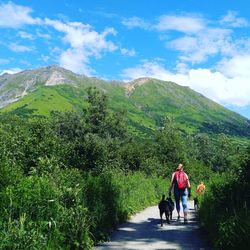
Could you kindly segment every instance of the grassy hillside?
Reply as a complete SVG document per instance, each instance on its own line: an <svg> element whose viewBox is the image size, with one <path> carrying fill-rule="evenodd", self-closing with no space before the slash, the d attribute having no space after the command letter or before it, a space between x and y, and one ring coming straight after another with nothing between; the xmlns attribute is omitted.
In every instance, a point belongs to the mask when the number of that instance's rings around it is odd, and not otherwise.
<svg viewBox="0 0 250 250"><path fill-rule="evenodd" d="M156 121L157 125L160 125L163 117L167 115L174 118L179 123L181 128L186 131L193 132L197 131L218 133L222 132L237 135L241 135L246 136L250 135L250 123L244 118L237 114L226 109L220 105L208 99L187 87L183 87L176 84L152 79L134 90L129 99L139 108L151 118Z"/></svg>
<svg viewBox="0 0 250 250"><path fill-rule="evenodd" d="M73 84L63 84L51 86L45 86L40 83L36 86L36 90L30 92L25 96L19 100L3 108L0 112L9 112L21 115L29 116L40 115L47 115L54 110L60 111L81 110L86 106L86 89L92 85L103 91L109 98L109 104L111 109L115 111L121 111L125 110L129 128L135 133L141 137L148 137L157 128L163 126L164 118L167 116L174 119L182 130L189 133L205 132L206 133L223 133L239 137L250 137L250 121L236 113L230 111L187 87L180 86L174 83L162 81L155 79L145 79L141 84L141 79L133 82L126 86L115 82L107 82L94 78L82 77L80 78L70 74L68 77Z"/></svg>

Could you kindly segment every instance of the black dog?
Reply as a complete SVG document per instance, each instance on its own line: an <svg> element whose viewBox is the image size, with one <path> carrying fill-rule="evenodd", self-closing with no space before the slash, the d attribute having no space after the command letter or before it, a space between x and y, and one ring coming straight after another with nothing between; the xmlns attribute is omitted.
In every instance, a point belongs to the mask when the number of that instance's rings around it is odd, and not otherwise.
<svg viewBox="0 0 250 250"><path fill-rule="evenodd" d="M199 201L197 197L195 197L194 200L194 209L197 211L199 207Z"/></svg>
<svg viewBox="0 0 250 250"><path fill-rule="evenodd" d="M161 226L163 226L163 221L162 217L165 212L165 214L166 220L169 225L170 221L169 219L170 213L170 211L169 206L170 208L170 203L166 200L165 199L165 195L162 195L162 199L158 205L158 206L160 213L161 222Z"/></svg>
<svg viewBox="0 0 250 250"><path fill-rule="evenodd" d="M171 197L169 197L166 199L168 202L169 207L170 215L169 213L170 217L170 220L172 220L172 214L175 207L175 203L173 201Z"/></svg>

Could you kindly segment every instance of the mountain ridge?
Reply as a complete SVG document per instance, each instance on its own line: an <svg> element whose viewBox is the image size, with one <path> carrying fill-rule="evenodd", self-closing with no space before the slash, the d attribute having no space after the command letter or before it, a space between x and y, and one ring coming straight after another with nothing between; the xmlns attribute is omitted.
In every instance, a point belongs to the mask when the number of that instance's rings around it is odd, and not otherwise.
<svg viewBox="0 0 250 250"><path fill-rule="evenodd" d="M0 77L0 102L1 112L9 112L21 114L40 115L47 115L53 110L65 111L83 109L86 105L86 88L94 86L103 91L109 97L110 101L109 105L112 110L119 111L126 110L128 114L129 126L145 135L151 132L162 125L165 116L170 116L176 120L180 128L187 132L197 132L224 133L246 137L250 136L250 121L246 118L235 112L229 110L199 93L186 86L181 86L175 83L160 80L153 78L145 77L139 78L129 82L115 81L107 81L93 77L88 77L84 75L79 75L58 66L53 65L33 70L29 70L23 71L14 75L5 74Z"/></svg>

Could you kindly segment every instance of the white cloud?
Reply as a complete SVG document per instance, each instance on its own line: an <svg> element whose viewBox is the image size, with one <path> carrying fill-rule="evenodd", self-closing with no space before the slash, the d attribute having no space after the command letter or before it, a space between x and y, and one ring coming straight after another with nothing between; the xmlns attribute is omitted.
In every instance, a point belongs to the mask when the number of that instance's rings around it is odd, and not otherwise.
<svg viewBox="0 0 250 250"><path fill-rule="evenodd" d="M32 9L28 7L17 5L11 2L8 3L0 5L0 27L7 28L19 28L27 24L45 25L53 28L58 31L63 33L63 42L69 45L69 48L62 52L59 57L60 65L79 73L89 74L95 71L89 68L90 57L101 58L105 52L112 52L118 48L112 41L107 39L107 36L112 35L116 35L116 31L112 28L108 28L99 33L94 30L90 25L77 22L64 22L47 18L43 20L38 18L31 17ZM8 47L13 51L18 52L28 52L34 50L33 48L15 43L11 43ZM29 39L33 39L33 36L23 31L19 31L18 34L21 38ZM43 34L37 30L37 36L46 39L50 38L50 34ZM133 50L124 52L132 56ZM48 60L44 56L43 59Z"/></svg>
<svg viewBox="0 0 250 250"><path fill-rule="evenodd" d="M232 28L249 26L248 20L238 17L236 12L228 11L227 15L218 21L205 19L203 16L187 14L183 15L163 15L159 17L157 23L155 24L147 22L138 17L134 17L123 20L123 24L130 28L138 27L144 29L158 31L160 40L165 41L165 45L167 49L171 49L178 52L178 62L186 64L188 63L193 64L205 63L209 58L218 56L223 57L231 57L243 52L245 53L250 51L250 38L239 38L235 39ZM176 36L176 31L180 33Z"/></svg>
<svg viewBox="0 0 250 250"><path fill-rule="evenodd" d="M45 62L49 62L47 61L51 58L49 56L45 55L42 54L41 56L41 60Z"/></svg>
<svg viewBox="0 0 250 250"><path fill-rule="evenodd" d="M18 73L22 71L20 68L12 68L10 69L2 70L0 73L0 75L2 75L6 73L9 74L14 74Z"/></svg>
<svg viewBox="0 0 250 250"><path fill-rule="evenodd" d="M32 48L27 46L16 44L18 43L11 43L9 46L8 45L9 49L15 52L29 52L35 50Z"/></svg>
<svg viewBox="0 0 250 250"><path fill-rule="evenodd" d="M137 67L132 68L128 68L123 70L122 72L122 76L123 78L131 80L143 77L150 77L160 79L166 79L170 74L170 72L164 68L164 66L160 64L156 59L156 61L152 61L144 60L142 64L135 66Z"/></svg>
<svg viewBox="0 0 250 250"><path fill-rule="evenodd" d="M92 57L100 58L104 52L112 52L118 48L112 41L107 40L107 35L116 35L116 31L112 28L106 28L103 32L99 33L94 30L90 25L77 22L73 22L63 23L59 21L46 18L45 20L45 24L51 26L58 31L64 33L63 41L71 46L64 53L63 51L60 57L60 65L69 69L75 72L82 73L88 75L94 71L90 69L89 65L89 59Z"/></svg>
<svg viewBox="0 0 250 250"><path fill-rule="evenodd" d="M203 19L199 18L200 17L184 16L166 15L159 17L159 21L155 27L156 30L161 31L173 30L185 33L195 33L200 31L204 29L206 25Z"/></svg>
<svg viewBox="0 0 250 250"><path fill-rule="evenodd" d="M28 33L24 31L19 31L18 34L18 36L24 39L33 40L34 39L32 34Z"/></svg>
<svg viewBox="0 0 250 250"><path fill-rule="evenodd" d="M134 49L131 49L121 48L121 54L123 55L132 57L136 55L136 53Z"/></svg>
<svg viewBox="0 0 250 250"><path fill-rule="evenodd" d="M173 38L172 33L168 33L169 35L163 40L166 40L166 48L174 50L179 52L179 61L183 63L188 63L195 64L207 61L209 57L220 55L221 56L231 56L238 51L239 48L242 48L245 41L241 41L241 44L233 41L232 34L233 31L231 29L221 28L217 22L217 27L215 27L216 23L205 19L201 17L182 15L184 16L164 15L166 16L161 16L158 23L154 28L161 33L161 38L164 31L178 31L182 33L179 37L174 36Z"/></svg>
<svg viewBox="0 0 250 250"><path fill-rule="evenodd" d="M230 25L228 26L236 28L239 27L245 27L249 26L249 24L247 20L245 18L237 17L237 12L232 11L228 11L227 15L223 17L220 21L221 24L226 25Z"/></svg>
<svg viewBox="0 0 250 250"><path fill-rule="evenodd" d="M74 49L69 49L63 52L62 53L60 56L60 65L65 68L66 68L75 72L82 73L88 76L94 75L95 73L96 72L87 65L89 65L89 61L88 57L84 52L83 50L75 48L76 49L72 48Z"/></svg>
<svg viewBox="0 0 250 250"><path fill-rule="evenodd" d="M111 34L114 35L116 34L115 30L112 28L105 29L101 34L93 30L91 26L87 24L87 25L79 22L75 22L63 23L59 21L52 20L45 18L45 24L50 25L59 31L65 33L64 40L65 42L70 44L74 48L83 48L87 49L89 53L93 54L98 55L102 50L113 51L117 48L113 42L105 40L107 35Z"/></svg>
<svg viewBox="0 0 250 250"><path fill-rule="evenodd" d="M177 62L176 66L175 70L176 68L176 71L182 74L186 74L189 70L188 65L182 62Z"/></svg>
<svg viewBox="0 0 250 250"><path fill-rule="evenodd" d="M18 28L26 24L39 24L41 20L38 18L34 18L31 16L32 10L31 8L18 5L15 4L11 2L8 2L10 3L0 5L0 27L11 28Z"/></svg>
<svg viewBox="0 0 250 250"><path fill-rule="evenodd" d="M198 63L206 61L208 57L219 54L224 55L229 55L233 54L235 48L231 40L230 34L231 32L230 30L222 29L216 28L218 29L208 29L204 32L200 32L192 36L186 36L179 38L173 40L165 44L167 48L171 48L180 52L181 52L179 59L185 62Z"/></svg>
<svg viewBox="0 0 250 250"><path fill-rule="evenodd" d="M218 69L224 74L228 77L232 77L230 78L237 77L244 77L249 79L249 86L250 84L250 52L249 54L243 55L236 55L232 58L228 60L222 60L218 65Z"/></svg>
<svg viewBox="0 0 250 250"><path fill-rule="evenodd" d="M51 38L51 35L44 33L40 33L42 32L37 31L37 37L42 38L47 40Z"/></svg>
<svg viewBox="0 0 250 250"><path fill-rule="evenodd" d="M229 104L239 106L244 106L250 103L250 89L249 80L244 75L236 76L229 78L225 76L225 75L218 71L213 72L208 69L194 69L189 71L188 75L184 76L186 77L185 83L193 89L203 94L209 98L214 100L224 105ZM182 84L186 85L183 81Z"/></svg>
<svg viewBox="0 0 250 250"><path fill-rule="evenodd" d="M125 79L131 80L142 77L151 77L167 81L171 81L184 86L188 86L196 91L213 100L224 105L229 105L244 106L250 104L250 94L249 73L246 69L250 67L249 57L241 62L238 58L233 58L230 64L224 64L224 73L219 71L212 71L209 69L202 68L196 69L191 69L187 70L185 67L185 72L175 73L169 71L162 65L155 61L152 62L146 61L141 64L133 68L128 68L123 70L122 75ZM230 71L236 64L238 64L230 78L225 73L226 71Z"/></svg>
<svg viewBox="0 0 250 250"><path fill-rule="evenodd" d="M135 28L149 29L150 28L150 24L145 21L141 18L137 17L133 17L129 18L125 18L122 20L122 24L130 29Z"/></svg>

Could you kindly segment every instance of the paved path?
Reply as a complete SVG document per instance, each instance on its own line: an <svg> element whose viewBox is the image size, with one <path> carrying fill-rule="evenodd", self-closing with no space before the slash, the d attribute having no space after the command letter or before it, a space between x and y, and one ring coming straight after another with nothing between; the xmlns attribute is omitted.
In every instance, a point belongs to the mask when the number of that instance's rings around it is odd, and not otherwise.
<svg viewBox="0 0 250 250"><path fill-rule="evenodd" d="M189 209L189 224L184 225L182 216L179 222L177 219L177 215L176 210L174 210L173 219L170 224L164 223L163 227L160 226L159 211L157 206L152 206L135 215L127 222L123 224L112 234L109 242L101 244L95 247L95 250L132 250L154 250L177 249L210 249L205 240L204 235L200 232L194 209ZM189 200L189 208L193 207L193 203Z"/></svg>

